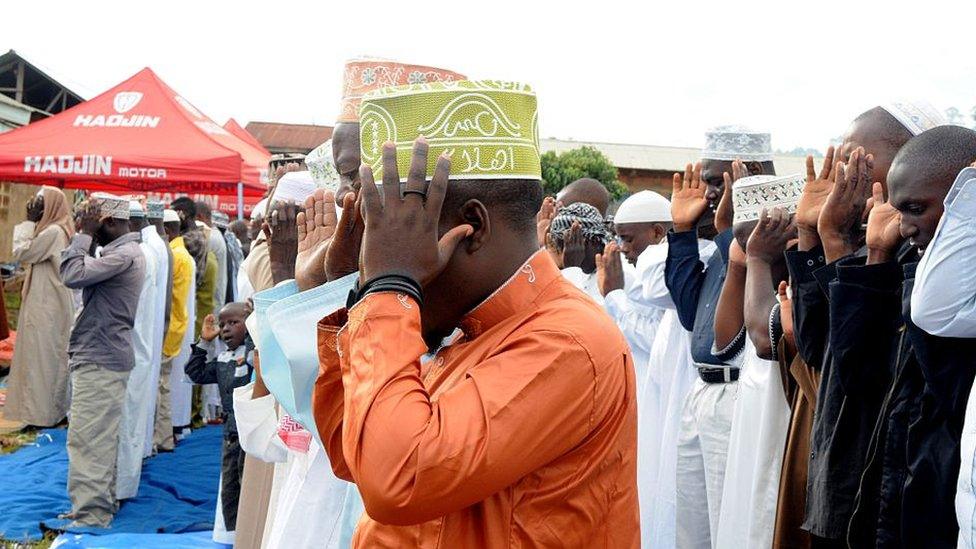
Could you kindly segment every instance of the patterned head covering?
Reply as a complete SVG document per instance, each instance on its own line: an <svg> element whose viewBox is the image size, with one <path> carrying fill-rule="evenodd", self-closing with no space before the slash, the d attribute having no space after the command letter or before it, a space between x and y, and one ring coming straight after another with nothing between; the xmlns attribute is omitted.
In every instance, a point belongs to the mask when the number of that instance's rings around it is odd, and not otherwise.
<svg viewBox="0 0 976 549"><path fill-rule="evenodd" d="M705 135L705 145L701 152L701 158L714 160L729 161L735 160L764 162L773 160L773 153L771 145L771 134L764 132L755 131L743 126L734 125L730 126L720 126L707 131Z"/></svg>
<svg viewBox="0 0 976 549"><path fill-rule="evenodd" d="M343 86L337 122L357 122L359 118L360 103L367 92L391 86L437 82L452 82L467 79L463 75L444 69L419 65L412 65L381 59L362 58L347 61L344 68Z"/></svg>
<svg viewBox="0 0 976 549"><path fill-rule="evenodd" d="M425 136L429 144L427 174L433 174L439 154L446 153L451 156L451 179L541 179L541 170L537 123L537 98L529 86L520 83L496 81L462 81L450 83L421 84L388 88L364 96L360 116L361 160L373 169L375 180L382 178L382 146L387 141L395 142L398 150L398 171L402 183L407 179L413 143L418 136Z"/></svg>
<svg viewBox="0 0 976 549"><path fill-rule="evenodd" d="M305 158L305 163L317 187L335 192L338 188L339 184L339 175L335 166L331 138L324 143L312 150Z"/></svg>
<svg viewBox="0 0 976 549"><path fill-rule="evenodd" d="M791 214L795 212L805 184L805 177L802 173L786 176L762 175L744 177L735 182L732 188L732 198L734 214L733 219L734 224L751 221L759 219L762 209L768 210L778 206L784 208Z"/></svg>
<svg viewBox="0 0 976 549"><path fill-rule="evenodd" d="M106 193L95 193L91 196L100 208L100 214L103 219L110 218L125 220L130 219L130 209L129 200L113 195Z"/></svg>
<svg viewBox="0 0 976 549"><path fill-rule="evenodd" d="M164 215L165 206L163 202L154 200L148 200L146 203L146 217L151 220L163 219Z"/></svg>
<svg viewBox="0 0 976 549"><path fill-rule="evenodd" d="M557 245L562 245L566 233L572 226L574 222L578 222L585 238L598 242L605 245L610 239L610 233L602 216L596 208L586 203L577 202L561 208L553 219L550 226L550 236Z"/></svg>
<svg viewBox="0 0 976 549"><path fill-rule="evenodd" d="M896 119L915 136L935 127L949 124L944 116L929 103L925 101L920 100L916 101L903 101L893 102L880 106Z"/></svg>

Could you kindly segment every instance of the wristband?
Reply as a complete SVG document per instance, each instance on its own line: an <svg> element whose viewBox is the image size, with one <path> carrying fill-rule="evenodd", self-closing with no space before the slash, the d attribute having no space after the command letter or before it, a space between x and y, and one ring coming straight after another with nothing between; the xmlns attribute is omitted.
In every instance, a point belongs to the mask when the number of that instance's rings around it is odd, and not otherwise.
<svg viewBox="0 0 976 549"><path fill-rule="evenodd" d="M346 306L349 310L365 297L371 293L390 292L408 295L420 305L424 302L421 285L410 277L394 274L379 276L361 285L358 280L348 294Z"/></svg>

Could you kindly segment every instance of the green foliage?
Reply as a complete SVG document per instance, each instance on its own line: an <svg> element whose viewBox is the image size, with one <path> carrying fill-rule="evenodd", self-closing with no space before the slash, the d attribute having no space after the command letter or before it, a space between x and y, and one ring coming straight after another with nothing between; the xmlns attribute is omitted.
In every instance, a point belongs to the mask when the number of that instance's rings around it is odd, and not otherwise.
<svg viewBox="0 0 976 549"><path fill-rule="evenodd" d="M544 191L548 194L554 195L567 185L580 178L591 178L600 181L610 192L612 199L618 199L628 192L627 188L617 178L618 174L616 168L603 153L592 147L585 146L567 151L558 155L552 151L547 152L541 156L541 163Z"/></svg>

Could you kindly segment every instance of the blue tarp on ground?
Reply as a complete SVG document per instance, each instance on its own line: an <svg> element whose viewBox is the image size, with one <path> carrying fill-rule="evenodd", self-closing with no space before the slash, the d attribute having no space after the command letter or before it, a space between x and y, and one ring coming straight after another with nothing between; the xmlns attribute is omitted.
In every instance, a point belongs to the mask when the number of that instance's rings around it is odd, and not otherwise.
<svg viewBox="0 0 976 549"><path fill-rule="evenodd" d="M149 459L144 464L138 494L135 498L124 501L110 529L69 529L76 533L110 534L123 533L178 533L212 529L219 483L221 443L221 426L210 426L195 431L179 444L175 452L162 454ZM40 433L36 446L28 446L6 456L0 456L0 537L10 540L36 540L42 536L41 523L52 529L63 529L67 522L56 518L58 514L71 511L66 489L68 461L66 447L66 429L50 429Z"/></svg>
<svg viewBox="0 0 976 549"><path fill-rule="evenodd" d="M230 545L224 545L213 542L211 532L195 532L180 534L110 534L97 536L82 534L64 534L58 537L52 545L50 549L129 549L133 548L146 549L228 549Z"/></svg>

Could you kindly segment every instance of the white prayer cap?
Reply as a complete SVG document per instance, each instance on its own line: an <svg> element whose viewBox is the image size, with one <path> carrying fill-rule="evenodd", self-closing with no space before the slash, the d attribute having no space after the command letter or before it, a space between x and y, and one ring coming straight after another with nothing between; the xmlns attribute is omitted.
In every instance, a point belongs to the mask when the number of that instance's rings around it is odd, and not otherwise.
<svg viewBox="0 0 976 549"><path fill-rule="evenodd" d="M305 158L305 163L317 187L336 192L340 182L338 173L334 163L332 144L332 140L330 139L324 143L312 150Z"/></svg>
<svg viewBox="0 0 976 549"><path fill-rule="evenodd" d="M702 159L729 161L735 160L764 162L773 160L773 154L770 133L757 131L739 125L719 126L705 132L705 144L700 155Z"/></svg>
<svg viewBox="0 0 976 549"><path fill-rule="evenodd" d="M130 218L141 218L146 217L145 211L144 211L142 206L139 201L133 200L129 200L129 212Z"/></svg>
<svg viewBox="0 0 976 549"><path fill-rule="evenodd" d="M163 222L168 223L172 222L181 223L181 219L176 211L171 209L165 209L163 213Z"/></svg>
<svg viewBox="0 0 976 549"><path fill-rule="evenodd" d="M112 218L126 220L130 219L129 205L129 201L120 197L106 193L102 193L98 192L91 195L92 199L96 201L100 208L100 214L102 218Z"/></svg>
<svg viewBox="0 0 976 549"><path fill-rule="evenodd" d="M266 212L267 206L267 198L261 200L252 208L250 217L252 220L264 218Z"/></svg>
<svg viewBox="0 0 976 549"><path fill-rule="evenodd" d="M732 189L732 197L734 213L733 220L734 224L751 221L758 219L763 209L769 210L775 207L785 208L790 213L795 213L797 204L801 196L805 182L805 177L802 173L787 176L761 175L744 177L735 182Z"/></svg>
<svg viewBox="0 0 976 549"><path fill-rule="evenodd" d="M316 189L316 185L309 171L295 171L285 173L279 180L273 194L272 200L276 202L289 202L297 204L302 204L308 196L312 195Z"/></svg>
<svg viewBox="0 0 976 549"><path fill-rule="evenodd" d="M915 101L898 101L885 104L880 106L896 119L915 136L935 127L948 124L947 119L934 107L926 101L922 100Z"/></svg>
<svg viewBox="0 0 976 549"><path fill-rule="evenodd" d="M613 218L614 224L672 222L670 200L657 193L649 190L645 190L634 194L626 199L618 208Z"/></svg>

